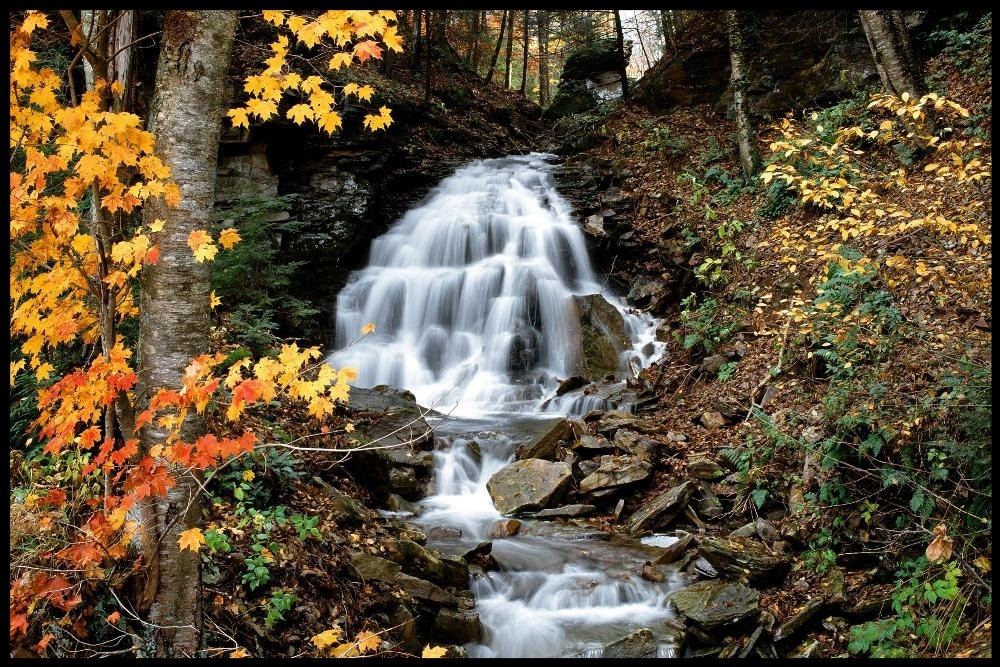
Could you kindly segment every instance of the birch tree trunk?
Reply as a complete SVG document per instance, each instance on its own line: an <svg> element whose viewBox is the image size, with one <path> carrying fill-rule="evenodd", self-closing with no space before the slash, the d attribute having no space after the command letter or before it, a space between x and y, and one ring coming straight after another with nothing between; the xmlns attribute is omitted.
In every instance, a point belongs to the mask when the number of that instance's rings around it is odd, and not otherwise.
<svg viewBox="0 0 1000 667"><path fill-rule="evenodd" d="M170 10L166 15L156 78L156 89L149 126L156 138L156 153L171 170L171 177L181 190L180 207L171 209L154 200L143 211L144 223L165 220L158 264L145 266L141 283L139 359L140 385L146 402L159 388L179 389L185 369L194 357L207 351L209 330L209 264L196 262L186 240L192 231L209 228L215 195L217 156L223 116L223 91L236 24L236 12L219 10ZM195 656L201 643L200 581L200 556L196 552L179 550L179 533L200 522L199 488L195 480L181 469L173 469L176 485L145 509L144 546L150 578L144 596L151 600L147 640L149 653L162 657ZM167 431L152 424L141 431L144 451L163 442ZM197 415L188 415L182 431L183 440L192 441L205 427Z"/></svg>
<svg viewBox="0 0 1000 667"><path fill-rule="evenodd" d="M754 129L750 118L747 97L748 86L746 52L746 48L742 22L742 12L735 10L726 10L725 17L729 46L731 65L731 87L733 95L734 114L736 118L739 149L742 170L746 178L751 178L759 172L761 164L761 158L756 145Z"/></svg>
<svg viewBox="0 0 1000 667"><path fill-rule="evenodd" d="M628 64L625 59L624 40L623 29L619 10L613 10L617 51L620 60L619 73L621 81L621 91L623 100L628 98L628 87L627 68Z"/></svg>
<svg viewBox="0 0 1000 667"><path fill-rule="evenodd" d="M907 92L913 97L918 97L926 93L926 86L911 44L901 10L860 10L859 15L881 80L886 92L899 96Z"/></svg>
<svg viewBox="0 0 1000 667"><path fill-rule="evenodd" d="M511 71L512 65L513 43L514 22L515 14L515 10L508 10L507 38L506 53L504 81L504 89L510 89L511 85Z"/></svg>
<svg viewBox="0 0 1000 667"><path fill-rule="evenodd" d="M539 105L545 107L548 103L550 98L549 83L549 59L548 48L549 26L549 17L548 10L538 10L538 32L539 84Z"/></svg>
<svg viewBox="0 0 1000 667"><path fill-rule="evenodd" d="M522 62L521 80L519 90L522 95L526 95L527 85L528 64L529 54L529 10L525 9L523 16L523 39Z"/></svg>

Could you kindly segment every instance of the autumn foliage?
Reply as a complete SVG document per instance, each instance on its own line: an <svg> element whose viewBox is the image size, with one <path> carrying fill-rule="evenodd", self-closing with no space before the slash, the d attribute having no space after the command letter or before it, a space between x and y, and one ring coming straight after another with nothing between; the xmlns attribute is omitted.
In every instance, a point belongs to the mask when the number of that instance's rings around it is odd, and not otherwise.
<svg viewBox="0 0 1000 667"><path fill-rule="evenodd" d="M11 569L10 624L11 642L28 635L33 622L47 618L69 628L80 639L87 637L86 621L95 611L84 603L87 592L104 583L116 589L140 567L141 559L130 558L141 530L135 510L143 498L161 495L177 481L167 470L179 466L187 476L210 470L261 445L257 433L240 427L242 416L253 406L276 400L302 404L320 424L332 414L336 401L345 401L355 372L323 364L320 349L284 345L273 358L243 359L220 372L224 354L203 355L190 361L180 386L160 391L136 414L138 382L132 351L117 328L137 314L138 277L144 266L159 261L157 240L164 222L136 226L129 215L154 197L178 206L182 194L170 180L170 170L154 153L154 137L134 114L109 110L111 98L122 95L121 83L110 86L99 80L76 100L68 98L64 78L40 64L31 39L50 25L48 15L31 10L10 35L10 293L10 337L20 345L9 366L12 387L20 373L32 373L39 385L34 433L45 455L64 473L38 480L20 512L28 512L38 531L32 566ZM274 116L285 94L299 94L303 101L290 107L286 115L297 123L314 122L328 134L340 127L329 82L318 76L301 77L287 68L291 36L310 49L324 42L335 51L330 68L342 68L402 47L391 11L337 11L310 18L274 10L263 14L280 31L264 71L247 79L248 103L229 114L237 126ZM197 261L209 261L241 240L237 231L231 227L214 236L204 229L192 233L187 241ZM182 435L186 418L211 411L234 426L225 435L209 433L188 442ZM139 431L151 425L169 432L163 445L141 451ZM82 362L55 373L59 355L66 349L82 350ZM184 532L178 547L197 550L204 539L198 527ZM365 121L370 130L382 129L392 121L384 106ZM349 83L341 92L368 102L375 90ZM33 650L43 654L54 635L45 632ZM378 644L377 639L360 638L359 651ZM72 36L74 46L83 38L77 29Z"/></svg>

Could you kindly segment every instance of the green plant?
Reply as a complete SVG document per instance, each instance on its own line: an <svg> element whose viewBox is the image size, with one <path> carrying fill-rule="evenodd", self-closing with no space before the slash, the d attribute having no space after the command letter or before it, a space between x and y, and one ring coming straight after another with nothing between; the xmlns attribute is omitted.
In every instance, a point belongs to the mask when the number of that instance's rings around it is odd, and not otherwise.
<svg viewBox="0 0 1000 667"><path fill-rule="evenodd" d="M681 301L680 325L679 330L675 335L681 340L684 349L699 351L709 355L730 339L743 326L740 319L730 319L733 315L742 312L737 309L725 307L712 297L705 298L699 306L697 302L697 295L693 293Z"/></svg>
<svg viewBox="0 0 1000 667"><path fill-rule="evenodd" d="M652 126L649 131L643 143L643 147L646 151L655 152L665 152L675 157L682 155L687 147L686 141L682 138L672 136L668 127L662 126Z"/></svg>
<svg viewBox="0 0 1000 667"><path fill-rule="evenodd" d="M294 594L283 589L273 590L270 598L265 601L263 605L266 611L265 621L265 626L270 629L279 620L286 620L284 614L292 609L297 598Z"/></svg>
<svg viewBox="0 0 1000 667"><path fill-rule="evenodd" d="M319 516L308 516L297 514L288 517L289 521L296 530L299 540L304 542L310 537L317 539L321 539L321 535L317 527L319 520Z"/></svg>
<svg viewBox="0 0 1000 667"><path fill-rule="evenodd" d="M278 239L287 238L301 231L302 223L292 220L283 220L294 203L294 195L266 198L243 198L215 213L219 228L236 226L242 241L217 258L212 267L212 284L217 297L221 300L227 331L233 340L249 348L258 357L275 344L275 335L282 330L310 333L312 320L319 312L311 303L292 294L290 289L296 282L296 275L303 266L302 262L288 261L282 255Z"/></svg>
<svg viewBox="0 0 1000 667"><path fill-rule="evenodd" d="M727 362L721 365L718 371L717 378L720 382L725 382L732 378L738 365L738 361L733 361L731 362Z"/></svg>

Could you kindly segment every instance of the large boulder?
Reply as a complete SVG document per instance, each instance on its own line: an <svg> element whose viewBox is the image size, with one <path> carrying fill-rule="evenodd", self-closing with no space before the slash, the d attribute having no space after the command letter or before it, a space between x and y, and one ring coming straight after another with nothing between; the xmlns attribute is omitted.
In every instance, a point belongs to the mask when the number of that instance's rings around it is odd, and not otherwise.
<svg viewBox="0 0 1000 667"><path fill-rule="evenodd" d="M701 581L674 593L671 600L680 614L706 631L738 623L759 613L759 603L760 593L756 590L736 582L716 581Z"/></svg>
<svg viewBox="0 0 1000 667"><path fill-rule="evenodd" d="M602 101L621 97L621 84L620 71L623 64L614 39L597 39L589 42L573 51L568 55L564 65L559 84L549 106L544 113L544 117L554 120L593 109ZM625 64L630 58L632 45L630 41L625 43Z"/></svg>
<svg viewBox="0 0 1000 667"><path fill-rule="evenodd" d="M538 459L524 459L509 464L493 475L487 483L487 488L497 509L504 514L512 514L535 511L556 505L564 496L572 478L572 472L569 464L562 462L551 462Z"/></svg>
<svg viewBox="0 0 1000 667"><path fill-rule="evenodd" d="M666 526L683 510L696 488L695 482L688 480L660 495L634 512L626 522L626 529L630 532L635 534Z"/></svg>
<svg viewBox="0 0 1000 667"><path fill-rule="evenodd" d="M707 560L720 574L736 577L745 577L752 582L759 582L778 578L784 575L788 568L789 562L784 556L773 553L767 546L757 540L744 538L706 538L699 543L699 554Z"/></svg>
<svg viewBox="0 0 1000 667"><path fill-rule="evenodd" d="M561 419L554 422L548 427L529 441L518 448L518 459L550 459L554 456L558 442L562 441L567 444L572 444L575 436L573 425L568 419Z"/></svg>
<svg viewBox="0 0 1000 667"><path fill-rule="evenodd" d="M651 464L644 458L629 455L621 456L604 455L600 459L600 464L598 468L582 480L579 487L580 493L588 493L612 487L619 487L649 479L652 469Z"/></svg>
<svg viewBox="0 0 1000 667"><path fill-rule="evenodd" d="M652 631L648 628L641 628L626 636L616 640L604 646L601 657L606 658L637 659L656 656L658 646Z"/></svg>
<svg viewBox="0 0 1000 667"><path fill-rule="evenodd" d="M577 362L573 370L574 374L600 380L608 374L617 374L619 370L619 360L621 353L633 347L623 318L620 312L602 296L598 294L572 297L573 315L568 340L578 341L576 352Z"/></svg>
<svg viewBox="0 0 1000 667"><path fill-rule="evenodd" d="M482 627L478 613L470 610L441 608L438 612L431 630L431 636L434 641L456 644L462 644L481 641Z"/></svg>

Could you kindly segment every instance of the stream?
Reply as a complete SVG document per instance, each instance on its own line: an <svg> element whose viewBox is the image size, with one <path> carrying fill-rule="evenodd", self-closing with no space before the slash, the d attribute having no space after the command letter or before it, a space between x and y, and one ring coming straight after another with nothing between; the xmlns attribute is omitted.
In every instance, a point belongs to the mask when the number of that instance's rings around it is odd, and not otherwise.
<svg viewBox="0 0 1000 667"><path fill-rule="evenodd" d="M575 391L556 397L558 381L573 375L581 350L579 326L574 326L573 296L600 294L623 315L632 348L620 353L619 378L659 357L664 346L654 341L655 319L627 309L622 300L600 284L591 267L583 235L571 217L570 205L555 190L547 155L535 154L479 161L463 166L373 243L367 267L355 273L337 296L337 364L358 369L357 386L391 385L412 391L418 402L441 415L428 420L435 432L433 493L419 503L417 521L430 535L428 547L459 554L488 539L490 527L501 518L487 490L487 480L514 458L517 445L530 439L556 417L581 415L606 407L604 398ZM654 584L638 576L643 563L655 556L656 550L637 541L611 540L585 523L525 519L516 536L493 540L492 554L500 568L472 574L470 584L485 632L481 642L465 646L472 657L600 657L605 645L643 626L652 629L660 658L678 653L662 621L674 615L666 601L683 581L668 567L666 581ZM358 341L357 333L368 321L377 324L376 332Z"/></svg>

